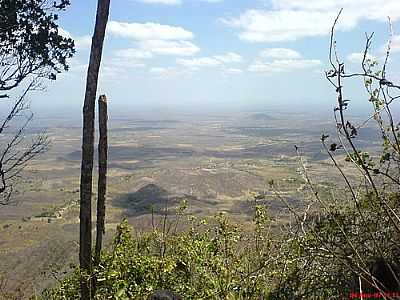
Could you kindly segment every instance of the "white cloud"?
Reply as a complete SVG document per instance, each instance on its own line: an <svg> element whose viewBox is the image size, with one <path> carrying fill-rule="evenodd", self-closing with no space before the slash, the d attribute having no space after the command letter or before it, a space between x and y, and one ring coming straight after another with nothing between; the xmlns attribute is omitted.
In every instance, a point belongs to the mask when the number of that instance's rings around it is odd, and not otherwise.
<svg viewBox="0 0 400 300"><path fill-rule="evenodd" d="M270 73L275 72L287 72L304 69L309 69L314 68L321 65L321 61L313 59L278 59L271 62L264 62L260 60L256 60L253 64L249 66L248 70L254 72L266 72Z"/></svg>
<svg viewBox="0 0 400 300"><path fill-rule="evenodd" d="M278 10L283 9L297 10L314 11L321 11L325 12L332 11L338 12L342 8L344 9L343 14L343 18L350 18L358 20L366 19L369 20L377 20L386 22L389 15L394 20L400 19L400 7L397 0L323 0L325 1L317 0L272 0L273 7Z"/></svg>
<svg viewBox="0 0 400 300"><path fill-rule="evenodd" d="M169 70L169 68L159 67L154 67L150 68L149 72L152 73L160 75L158 74L164 74L168 72Z"/></svg>
<svg viewBox="0 0 400 300"><path fill-rule="evenodd" d="M174 76L178 76L180 74L178 70L174 68L170 67L153 67L149 69L149 73L150 73L156 77L161 78L170 78Z"/></svg>
<svg viewBox="0 0 400 300"><path fill-rule="evenodd" d="M115 69L119 68L123 70L130 68L145 67L143 60L152 58L157 55L192 56L201 50L196 45L189 41L185 40L193 38L193 34L180 27L176 27L152 23L146 23L142 24L136 23L125 23L113 22L109 28L110 33L116 35L136 40L136 48L121 49L114 52L114 56L111 60L110 65Z"/></svg>
<svg viewBox="0 0 400 300"><path fill-rule="evenodd" d="M106 60L105 65L106 66L112 68L123 70L135 68L142 68L146 66L143 62L135 60L130 60L119 58L112 58L111 60L107 62Z"/></svg>
<svg viewBox="0 0 400 300"><path fill-rule="evenodd" d="M393 53L400 52L400 35L396 35L394 36L393 36L391 44L391 53Z"/></svg>
<svg viewBox="0 0 400 300"><path fill-rule="evenodd" d="M229 68L225 67L227 64L238 63L242 62L243 60L242 56L236 53L232 52L228 52L220 55L216 55L209 57L200 57L189 59L177 59L176 62L177 64L192 70L197 70L203 67L215 67L224 66L224 72L233 74L234 73L238 73L242 71L237 68Z"/></svg>
<svg viewBox="0 0 400 300"><path fill-rule="evenodd" d="M112 35L118 36L135 40L137 44L137 49L127 49L123 50L127 56L133 59L142 58L148 58L155 55L192 56L200 51L200 48L190 41L194 36L192 32L188 31L181 27L172 26L155 23L126 23L111 21L107 31Z"/></svg>
<svg viewBox="0 0 400 300"><path fill-rule="evenodd" d="M243 61L243 57L238 54L233 52L228 52L226 53L221 55L217 55L210 57L204 57L189 59L177 59L177 64L178 64L185 67L193 69L197 69L203 67L215 67L233 63L239 63ZM233 68L230 70L239 70L237 69L233 69Z"/></svg>
<svg viewBox="0 0 400 300"><path fill-rule="evenodd" d="M281 59L299 59L302 57L301 54L296 51L292 49L284 48L269 48L271 49L266 49L261 52L260 56L264 58Z"/></svg>
<svg viewBox="0 0 400 300"><path fill-rule="evenodd" d="M187 41L176 41L154 40L149 40L140 42L140 47L155 54L164 55L189 56L192 56L200 51L200 48L191 42Z"/></svg>
<svg viewBox="0 0 400 300"><path fill-rule="evenodd" d="M227 68L226 70L225 68L225 73L230 74L240 74L244 72L240 69L236 68Z"/></svg>
<svg viewBox="0 0 400 300"><path fill-rule="evenodd" d="M363 63L362 62L364 56L364 53L358 52L356 53L352 53L350 54L346 57L349 62L357 64ZM372 55L368 54L367 55L366 57L367 59L376 60L376 57Z"/></svg>
<svg viewBox="0 0 400 300"><path fill-rule="evenodd" d="M324 35L328 33L332 24L335 14L334 12L327 13L303 11L291 11L287 10L277 11L248 10L238 18L222 19L223 23L229 26L240 29L239 38L246 41L253 42L275 42L293 40L310 36Z"/></svg>
<svg viewBox="0 0 400 300"><path fill-rule="evenodd" d="M183 3L182 0L136 0L136 1L149 4L155 4L172 5L180 5ZM200 0L201 2L214 3L219 3L223 1L224 0Z"/></svg>
<svg viewBox="0 0 400 300"><path fill-rule="evenodd" d="M243 57L238 54L233 52L229 52L227 53L222 55L218 55L214 56L214 58L224 63L238 63L243 61Z"/></svg>
<svg viewBox="0 0 400 300"><path fill-rule="evenodd" d="M222 64L221 61L218 60L214 58L208 57L200 57L202 58L184 59L177 59L176 63L185 67L192 68L196 69L202 67L214 67L218 66Z"/></svg>
<svg viewBox="0 0 400 300"><path fill-rule="evenodd" d="M184 40L193 39L194 36L192 32L188 31L181 27L172 26L155 23L147 22L149 23L127 23L114 21L110 21L108 27L108 32L113 35L126 38L130 38L136 40Z"/></svg>
<svg viewBox="0 0 400 300"><path fill-rule="evenodd" d="M105 60L101 67L100 75L102 80L109 80L118 81L122 79L128 79L130 75L134 72L141 70L147 66L141 61L125 59L117 57L115 57L109 60Z"/></svg>
<svg viewBox="0 0 400 300"><path fill-rule="evenodd" d="M252 72L265 72L270 73L295 71L305 69L311 69L322 65L321 61L316 59L306 59L298 52L292 49L286 48L271 48L263 50L259 53L259 57L248 67L248 70Z"/></svg>
<svg viewBox="0 0 400 300"><path fill-rule="evenodd" d="M116 50L115 52L115 56L116 56L123 59L143 59L152 58L153 56L151 52L134 48L127 48L129 49L124 49Z"/></svg>
<svg viewBox="0 0 400 300"><path fill-rule="evenodd" d="M148 70L148 71L154 78L159 79L165 79L176 78L184 76L191 76L193 69L187 69L172 67L153 67Z"/></svg>
<svg viewBox="0 0 400 300"><path fill-rule="evenodd" d="M344 9L337 27L338 30L349 30L353 28L361 21L366 20L387 21L387 16L391 17L393 21L400 19L400 6L396 0L297 0L272 0L272 10L248 10L238 17L221 19L224 24L241 30L239 34L240 39L251 42L273 42L295 40L312 36L320 36L329 34L331 27L336 16L342 6Z"/></svg>
<svg viewBox="0 0 400 300"><path fill-rule="evenodd" d="M114 55L109 59L104 60L104 67L102 67L102 72L104 72L106 78L112 78L112 76L127 76L128 70L145 68L146 64L142 61L145 59L149 59L153 57L151 52L133 48L126 49L115 50Z"/></svg>
<svg viewBox="0 0 400 300"><path fill-rule="evenodd" d="M136 0L139 2L151 4L156 4L173 5L179 5L183 2L180 0Z"/></svg>

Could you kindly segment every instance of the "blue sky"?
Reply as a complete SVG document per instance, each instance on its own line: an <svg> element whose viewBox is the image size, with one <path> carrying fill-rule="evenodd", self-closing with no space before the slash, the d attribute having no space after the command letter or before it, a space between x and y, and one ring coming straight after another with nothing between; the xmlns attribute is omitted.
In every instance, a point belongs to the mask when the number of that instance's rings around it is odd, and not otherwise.
<svg viewBox="0 0 400 300"><path fill-rule="evenodd" d="M400 35L396 35L396 29L400 30L400 2L395 0L190 0L111 0L111 9L100 78L99 93L107 94L113 108L152 109L197 108L220 109L255 109L281 106L295 109L313 104L320 108L331 108L334 104L334 93L324 78L324 72L328 67L327 59L329 42L329 30L339 9L344 8L337 32L340 53L348 68L357 71L364 42L364 32L376 32L372 55L379 60L384 56L384 48L389 35L387 16L391 17L394 30L392 49L391 71L396 80L400 50ZM97 1L91 0L72 0L72 5L60 17L61 34L75 38L78 54L70 61L71 69L68 73L60 75L56 82L47 82L47 91L34 94L34 108L81 110L83 100L85 79ZM364 100L363 93L356 82L348 85L348 93L358 101Z"/></svg>

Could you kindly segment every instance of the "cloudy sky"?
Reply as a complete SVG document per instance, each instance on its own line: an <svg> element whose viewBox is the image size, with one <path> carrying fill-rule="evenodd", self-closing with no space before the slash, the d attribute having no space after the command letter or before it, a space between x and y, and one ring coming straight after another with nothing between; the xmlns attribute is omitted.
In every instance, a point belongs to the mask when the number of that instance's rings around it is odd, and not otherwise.
<svg viewBox="0 0 400 300"><path fill-rule="evenodd" d="M391 68L394 78L399 67L400 49L400 21L400 0L112 0L100 81L99 92L107 94L114 108L207 108L216 110L225 108L252 109L284 106L291 108L306 107L314 105L324 108L333 106L334 94L324 78L324 71L329 67L327 62L330 28L340 8L344 8L338 27L337 35L339 52L348 70L358 70L360 61L360 53L364 48L365 32L376 32L371 55L380 60L384 55L386 42L389 36L388 15L391 19L395 34L393 38ZM60 18L61 33L76 40L77 54L70 62L71 70L67 73L59 76L57 82L48 83L47 92L34 94L35 107L80 110L83 100L86 72L97 0L71 0L72 4ZM362 99L363 94L349 83L348 92L353 98Z"/></svg>

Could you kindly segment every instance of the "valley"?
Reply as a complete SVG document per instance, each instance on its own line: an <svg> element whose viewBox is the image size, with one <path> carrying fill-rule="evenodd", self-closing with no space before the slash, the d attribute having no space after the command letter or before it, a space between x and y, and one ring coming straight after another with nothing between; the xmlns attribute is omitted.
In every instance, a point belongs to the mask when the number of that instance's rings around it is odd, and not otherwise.
<svg viewBox="0 0 400 300"><path fill-rule="evenodd" d="M276 197L268 182L274 180L276 188L292 207L302 209L310 199L310 194L301 173L301 168L294 145L299 147L310 175L321 190L341 184L340 174L333 167L320 142L321 131L334 134L332 121L316 116L294 116L288 113L273 113L255 112L220 115L191 115L187 114L157 117L151 114L136 116L111 116L109 123L109 163L106 220L106 241L110 241L117 224L126 217L138 233L151 228L153 222L163 214L167 206L171 215L184 199L188 205L187 214L199 217L210 217L220 212L226 212L232 218L245 224L253 218L251 192L265 194L264 202L268 207L275 227L291 219L286 205ZM79 205L80 143L81 130L78 121L73 126L64 125L61 119L40 119L35 121L44 128L52 142L51 149L28 166L18 184L12 205L0 207L0 269L4 279L0 288L24 289L26 295L47 287L71 269L70 264L76 263L79 244ZM367 127L361 131L359 142L373 149L375 145L367 144L373 129ZM94 185L93 206L95 216L96 185ZM358 175L355 170L347 170L355 179Z"/></svg>

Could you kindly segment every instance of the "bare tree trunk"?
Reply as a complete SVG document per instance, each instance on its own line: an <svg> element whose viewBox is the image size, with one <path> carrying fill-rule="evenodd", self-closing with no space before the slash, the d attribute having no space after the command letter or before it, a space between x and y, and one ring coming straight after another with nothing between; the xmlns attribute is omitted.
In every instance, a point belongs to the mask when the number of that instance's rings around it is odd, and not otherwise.
<svg viewBox="0 0 400 300"><path fill-rule="evenodd" d="M81 177L80 190L80 251L79 255L80 261L80 268L84 275L91 275L92 271L92 258L91 251L92 244L91 207L92 185L93 157L94 149L94 131L95 105L99 71L107 22L109 14L110 0L98 0L96 20L94 34L92 40L91 51L87 76L86 88L83 112L83 126L82 149ZM91 280L86 276L81 276L81 300L91 300Z"/></svg>
<svg viewBox="0 0 400 300"><path fill-rule="evenodd" d="M108 155L107 151L108 147L107 134L107 99L105 95L101 95L98 102L99 114L99 129L98 158L99 163L98 178L98 190L97 213L96 242L95 251L95 257L94 261L96 266L100 263L100 253L102 248L102 244L103 234L105 234L105 206L107 182L107 159Z"/></svg>

